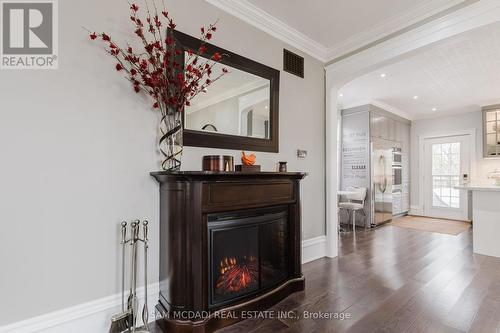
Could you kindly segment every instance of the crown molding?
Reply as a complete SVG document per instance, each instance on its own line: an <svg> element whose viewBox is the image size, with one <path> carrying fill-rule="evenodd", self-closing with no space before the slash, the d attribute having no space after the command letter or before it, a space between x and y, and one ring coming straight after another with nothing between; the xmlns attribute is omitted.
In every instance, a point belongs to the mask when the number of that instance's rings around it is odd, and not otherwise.
<svg viewBox="0 0 500 333"><path fill-rule="evenodd" d="M404 111L387 103L383 102L379 100L372 100L370 104L390 112L401 117L411 121L415 119L411 116L411 115Z"/></svg>
<svg viewBox="0 0 500 333"><path fill-rule="evenodd" d="M471 2L471 0L447 0L445 4L438 7L433 6L434 0L427 0L412 9L399 14L381 23L374 26L369 29L354 35L331 47L327 48L327 53L326 57L328 61L339 58L379 40L383 39L402 30L449 9L453 7ZM473 1L480 1L478 0L472 0Z"/></svg>
<svg viewBox="0 0 500 333"><path fill-rule="evenodd" d="M384 66L390 60L394 61L395 56L401 57L408 55L417 50L449 37L455 36L467 31L500 21L500 1L496 0L480 0L464 8L449 13L444 17L430 21L419 27L387 40L375 46L356 54L328 64L325 67L327 75L333 75L336 79L334 82L336 89L340 89L344 85L355 78L371 72L377 68Z"/></svg>
<svg viewBox="0 0 500 333"><path fill-rule="evenodd" d="M374 100L368 99L366 100L359 100L353 103L343 104L339 99L339 109L349 109L361 106L368 105L372 105L394 114L405 119L411 121L415 119L411 115L404 111L387 103L383 102L379 100Z"/></svg>
<svg viewBox="0 0 500 333"><path fill-rule="evenodd" d="M414 8L391 18L367 30L352 36L332 47L325 46L295 29L246 0L206 0L207 2L257 28L311 56L325 63L332 60L343 56L388 36L456 6L480 0L447 0L446 3L438 7L433 6L434 0L427 0L415 8Z"/></svg>
<svg viewBox="0 0 500 333"><path fill-rule="evenodd" d="M205 0L209 3L230 14L255 27L290 45L307 54L325 63L327 59L328 48L321 44L264 11L246 0Z"/></svg>

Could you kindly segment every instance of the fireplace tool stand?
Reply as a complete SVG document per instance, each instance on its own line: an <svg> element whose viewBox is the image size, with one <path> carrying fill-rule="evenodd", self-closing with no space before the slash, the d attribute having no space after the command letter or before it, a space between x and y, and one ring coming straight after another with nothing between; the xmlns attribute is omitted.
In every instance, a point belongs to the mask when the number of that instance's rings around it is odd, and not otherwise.
<svg viewBox="0 0 500 333"><path fill-rule="evenodd" d="M147 275L147 261L148 239L148 221L142 221L143 233L143 239L139 237L141 223L138 219L130 223L131 235L130 239L126 239L127 229L127 222L121 222L121 229L122 261L122 312L111 319L111 324L110 333L132 332L137 333L146 333L150 332L148 326L149 312L148 308ZM140 329L136 328L137 318L139 311L137 292L138 260L138 243L143 241L144 249L144 306L142 312L142 319L145 326ZM127 301L125 301L125 268L126 248L127 244L131 246L131 254L130 258L131 262L130 271L131 269L130 285L130 289ZM127 305L125 309L125 304Z"/></svg>

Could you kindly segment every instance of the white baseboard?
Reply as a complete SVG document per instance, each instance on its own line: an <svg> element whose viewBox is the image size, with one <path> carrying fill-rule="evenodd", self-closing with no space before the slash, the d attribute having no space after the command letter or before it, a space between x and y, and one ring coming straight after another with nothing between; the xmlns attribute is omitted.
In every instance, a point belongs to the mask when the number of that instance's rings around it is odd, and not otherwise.
<svg viewBox="0 0 500 333"><path fill-rule="evenodd" d="M121 293L113 295L32 318L0 327L0 333L65 333L69 332L74 333L106 333L109 329L111 317L121 311ZM302 263L306 263L326 256L326 235L314 238L302 241ZM148 304L150 315L149 314L150 321L154 321L154 309L158 301L159 287L158 283L148 284ZM137 292L139 296L140 309L142 309L144 294L144 288L138 288ZM140 318L138 322L143 322Z"/></svg>
<svg viewBox="0 0 500 333"><path fill-rule="evenodd" d="M424 211L423 206L417 205L411 205L410 208L409 215L423 216L424 215Z"/></svg>
<svg viewBox="0 0 500 333"><path fill-rule="evenodd" d="M310 239L304 240L302 242L302 262L303 264L326 256L326 236L321 236Z"/></svg>
<svg viewBox="0 0 500 333"><path fill-rule="evenodd" d="M113 315L118 314L121 310L121 293L113 295L64 309L0 327L0 333L31 333L35 332L44 333L101 333L108 332L110 325L110 320ZM148 284L148 298L149 320L154 322L154 309L158 301L159 287L158 283ZM142 313L142 309L144 298L144 288L138 288L137 291L139 298L139 307ZM141 319L137 320L142 323Z"/></svg>

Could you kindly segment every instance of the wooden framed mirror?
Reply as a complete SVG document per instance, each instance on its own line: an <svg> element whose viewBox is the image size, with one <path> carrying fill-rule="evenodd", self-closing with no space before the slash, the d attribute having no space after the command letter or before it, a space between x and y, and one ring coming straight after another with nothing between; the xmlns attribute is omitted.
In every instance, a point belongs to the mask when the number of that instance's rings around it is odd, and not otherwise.
<svg viewBox="0 0 500 333"><path fill-rule="evenodd" d="M207 92L197 95L183 111L183 142L185 146L231 149L270 152L279 152L279 89L280 71L211 44L205 43L207 50L202 56L208 58L217 52L223 56L219 64L214 65L213 72L222 71L223 67L228 69L228 73L208 87ZM185 66L186 53L190 50L198 50L202 42L198 39L178 31L174 31L177 47L183 51L178 61Z"/></svg>

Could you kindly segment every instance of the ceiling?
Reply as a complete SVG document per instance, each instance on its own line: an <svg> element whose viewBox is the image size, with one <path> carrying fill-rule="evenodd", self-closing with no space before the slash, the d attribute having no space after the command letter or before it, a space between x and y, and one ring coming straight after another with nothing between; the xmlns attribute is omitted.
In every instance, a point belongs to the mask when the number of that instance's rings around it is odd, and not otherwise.
<svg viewBox="0 0 500 333"><path fill-rule="evenodd" d="M372 103L411 119L426 118L460 113L477 110L482 106L500 103L500 23L495 23L490 25L462 34L426 48L400 61L358 78L350 82L341 89L340 101L342 109L365 104Z"/></svg>
<svg viewBox="0 0 500 333"><path fill-rule="evenodd" d="M212 4L222 9L317 58L326 62L355 50L432 16L457 5L469 3L475 0L315 0L311 1L297 0L206 0Z"/></svg>

